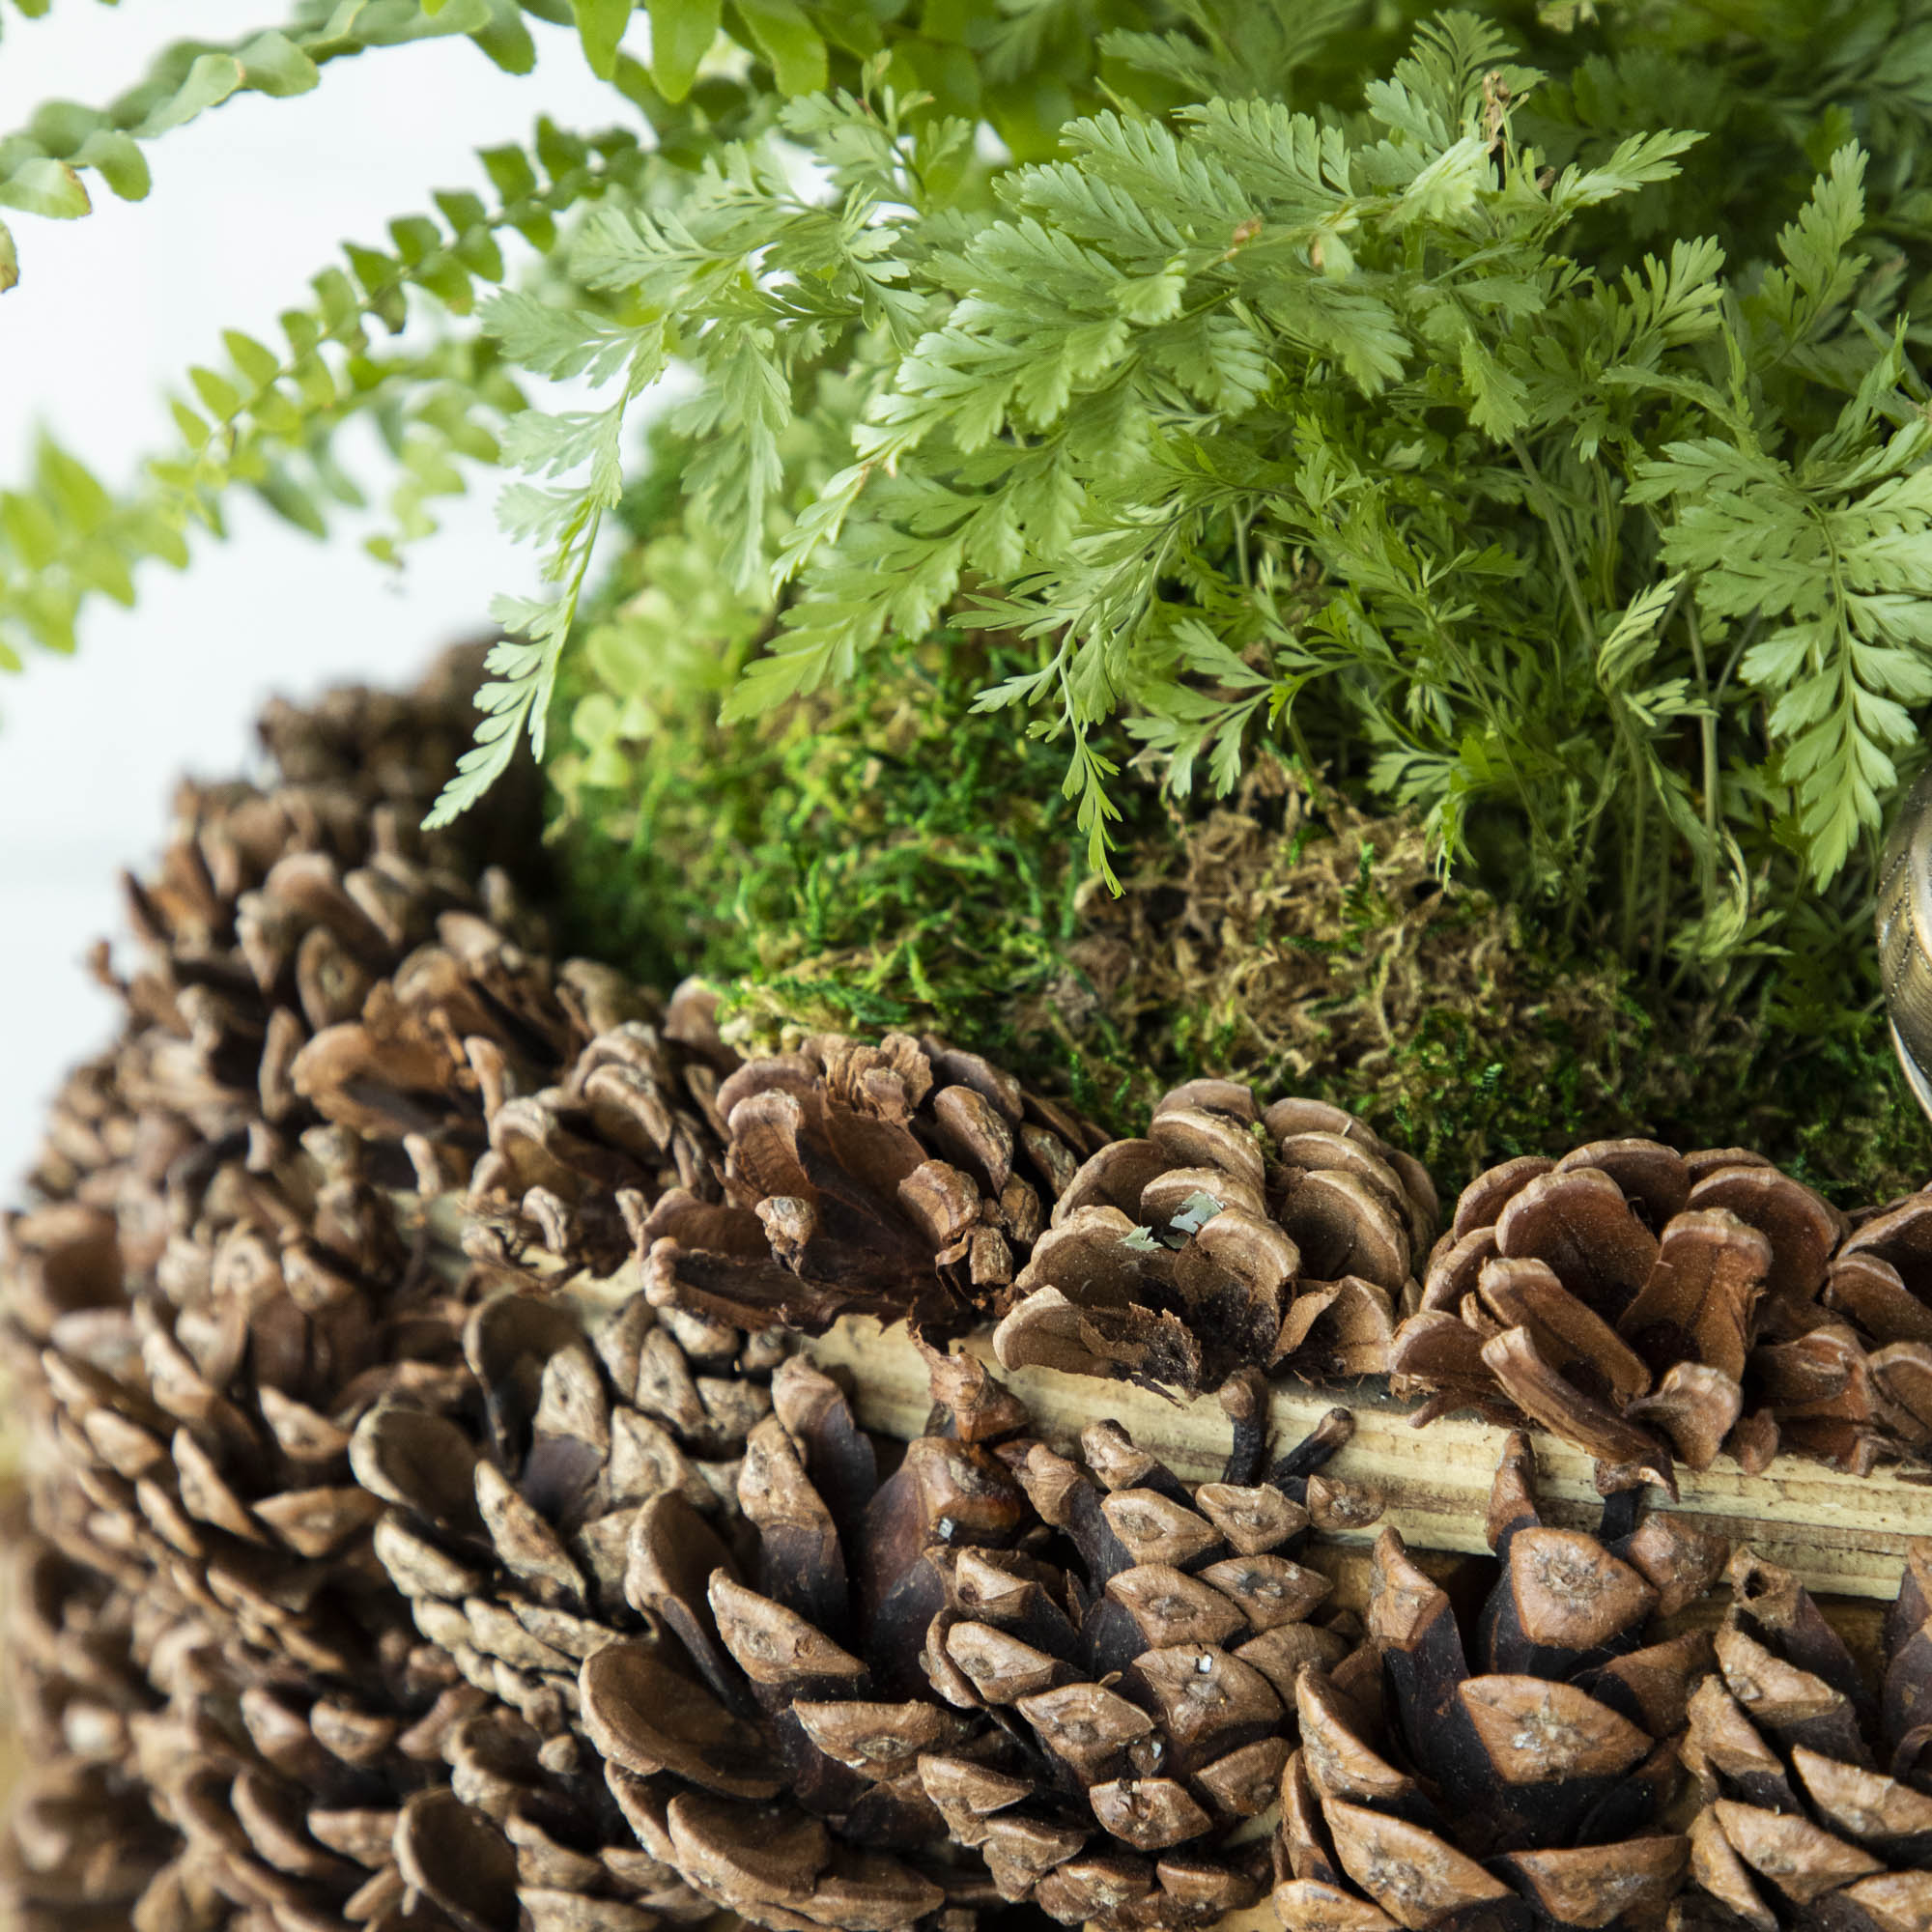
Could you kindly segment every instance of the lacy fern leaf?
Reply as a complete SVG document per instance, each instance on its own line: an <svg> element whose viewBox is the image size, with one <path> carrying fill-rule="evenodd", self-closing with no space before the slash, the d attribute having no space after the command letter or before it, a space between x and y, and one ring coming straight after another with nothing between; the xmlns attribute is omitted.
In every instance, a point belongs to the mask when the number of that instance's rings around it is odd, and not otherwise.
<svg viewBox="0 0 1932 1932"><path fill-rule="evenodd" d="M185 445L106 507L49 467L0 519L0 634L64 645L76 609L250 486L312 529L350 490L328 459L329 430L355 410L406 423L385 552L424 528L468 458L506 463L505 530L539 550L552 594L510 611L475 751L440 811L460 810L528 737L536 746L587 586L591 543L614 513L717 559L759 641L732 654L731 721L831 696L950 625L998 634L1001 671L976 701L1057 759L1083 856L1104 871L1115 812L1151 777L1179 799L1236 786L1263 738L1334 781L1423 812L1438 854L1662 977L1771 959L1795 904L1835 931L1852 916L1877 826L1932 707L1923 329L1904 306L1932 282L1932 115L1880 16L1915 46L1932 0L1754 9L1747 26L1671 9L1292 5L1289 0L971 0L880 17L822 0L652 0L649 68L625 52L625 0L308 0L254 64L293 84L337 54L424 35L471 38L515 66L526 14L567 27L651 130L627 156L556 130L485 156L494 197L448 195L324 276L276 345L231 336L177 406ZM0 148L20 200L77 214L92 177L137 191L141 140L253 71L240 50L198 48L154 93ZM592 384L595 406L526 414L511 371ZM515 231L544 253L542 276L474 308ZM419 309L446 334L413 360L368 343ZM642 476L627 440L642 396L676 376ZM644 716L639 694L612 689L611 713Z"/></svg>
<svg viewBox="0 0 1932 1932"><path fill-rule="evenodd" d="M792 103L786 135L820 165L808 214L764 152L730 151L600 271L606 294L673 314L696 398L673 415L693 517L724 535L741 588L774 556L775 635L726 701L741 720L846 680L944 616L1032 640L1038 666L980 695L1057 744L1093 863L1104 867L1117 786L1113 733L1179 794L1236 781L1257 735L1424 810L1446 863L1495 865L1631 953L1684 927L1759 929L1735 887L1798 854L1815 888L1843 871L1896 781L1929 692L1911 327L1859 248L1868 215L1865 156L1841 146L1808 196L1763 235L1772 259L1734 258L1721 236L1657 233L1649 209L1677 195L1698 127L1577 137L1575 116L1635 82L1634 52L1548 83L1491 17L1448 12L1360 91L1361 111L1320 110L1235 85L1236 34L1205 9L1183 33L1127 36L1116 51L1170 84L1227 91L1152 114L1123 101L1062 129L1063 154L934 197L902 167L884 189L848 153L883 127L865 97ZM1253 15L1271 42L1278 98L1329 51L1335 20L1295 43L1284 17ZM802 236L864 237L803 273Z"/></svg>
<svg viewBox="0 0 1932 1932"><path fill-rule="evenodd" d="M277 346L228 330L219 359L189 371L190 395L173 402L180 446L153 460L132 489L115 497L57 444L46 444L31 489L12 496L13 515L0 518L0 647L13 662L26 643L71 652L77 617L92 595L131 603L134 573L149 558L185 565L189 531L221 532L225 497L245 488L297 527L321 535L342 510L367 501L334 458L334 438L352 416L375 418L390 444L398 476L386 498L387 527L368 541L381 561L435 531L434 499L465 489L461 465L497 462L502 426L524 404L493 342L432 341L423 350L382 350L369 329L402 327L413 298L446 314L463 315L507 271L497 237L512 232L546 234L558 210L587 202L640 175L646 160L628 132L585 142L547 128L530 147L495 149L483 158L504 194L494 207L468 190L436 196L437 216L404 216L391 225L390 248L355 245L312 280L309 304L282 312ZM549 366L568 374L597 353L595 317L566 323L569 338Z"/></svg>

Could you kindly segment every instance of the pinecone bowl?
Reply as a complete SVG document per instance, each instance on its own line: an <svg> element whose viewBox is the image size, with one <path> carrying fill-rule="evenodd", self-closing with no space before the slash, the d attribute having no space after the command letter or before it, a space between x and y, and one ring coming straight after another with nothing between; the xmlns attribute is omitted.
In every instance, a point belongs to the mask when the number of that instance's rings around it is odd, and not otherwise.
<svg viewBox="0 0 1932 1932"><path fill-rule="evenodd" d="M1717 1584L1737 1520L1645 1506L1685 1473L1784 1507L1793 1451L1852 1475L1932 1448L1932 1194L1851 1217L1750 1153L1622 1140L1505 1163L1463 1191L1445 1234L1422 1166L1341 1109L1202 1077L1164 1095L1141 1136L1117 1140L985 1059L930 1035L808 1036L748 1060L720 1033L717 995L689 982L663 1000L595 962L552 959L544 923L494 859L524 835L485 825L432 838L413 830L459 735L444 681L404 699L351 693L264 725L279 775L259 785L187 787L161 864L128 889L140 963L119 975L123 1036L58 1096L30 1209L7 1220L1 1334L23 1422L23 1500L7 1624L23 1754L0 1893L23 1932L641 1932L714 1921L788 1932L949 1932L1051 1922L1113 1932L1193 1932L1248 1916L1290 1932L1931 1931L1922 1547L1883 1634L1754 1554ZM1483 1417L1467 1510L1403 1511L1429 1485L1433 1447L1386 1395L1390 1376L1425 1424L1462 1408ZM1385 1498L1356 1473L1357 1422L1378 1427L1403 1526L1434 1525L1454 1552L1377 1524ZM1542 1501L1525 1422L1569 1446L1595 1480ZM1895 1564L1918 1492L1894 1481L1881 1539ZM1804 1506L1821 1548L1848 1535L1830 1487Z"/></svg>

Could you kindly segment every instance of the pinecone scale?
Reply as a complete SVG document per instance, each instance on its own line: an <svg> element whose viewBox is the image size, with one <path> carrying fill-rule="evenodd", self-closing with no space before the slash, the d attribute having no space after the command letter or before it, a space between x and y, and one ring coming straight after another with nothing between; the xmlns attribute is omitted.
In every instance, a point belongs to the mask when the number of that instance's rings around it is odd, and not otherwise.
<svg viewBox="0 0 1932 1932"><path fill-rule="evenodd" d="M1473 1618L1460 1617L1449 1594L1413 1563L1396 1531L1383 1531L1376 1548L1369 1622L1379 1670L1341 1675L1304 1666L1295 1685L1299 1744L1284 1770L1275 1906L1290 1932L1384 1928L1660 1925L1690 1866L1691 1841L1662 1825L1679 1778L1675 1745L1693 1686L1711 1662L1708 1634L1646 1641L1647 1625L1662 1606L1679 1607L1707 1589L1726 1552L1690 1526L1664 1516L1595 1536L1544 1524L1535 1506L1526 1438L1514 1437L1497 1476L1489 1528L1503 1573Z"/></svg>

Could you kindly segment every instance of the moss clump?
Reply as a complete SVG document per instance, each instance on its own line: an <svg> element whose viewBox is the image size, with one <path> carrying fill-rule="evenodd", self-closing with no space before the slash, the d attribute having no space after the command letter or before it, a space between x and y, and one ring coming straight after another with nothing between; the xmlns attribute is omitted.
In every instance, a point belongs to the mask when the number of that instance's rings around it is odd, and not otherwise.
<svg viewBox="0 0 1932 1932"><path fill-rule="evenodd" d="M1807 1039L1751 1015L1672 995L1605 957L1580 954L1482 891L1440 883L1413 816L1369 816L1331 792L1314 799L1285 767L1262 764L1232 802L1144 844L1119 898L1087 886L1065 977L1052 988L1050 1013L1020 1013L1022 1033L1082 1039L1093 1021L1104 1020L1108 1054L1138 1070L1144 1097L1200 1070L1227 1071L1269 1091L1293 1091L1345 1104L1422 1157L1452 1187L1497 1159L1624 1134L1650 1134L1681 1146L1753 1145L1845 1202L1880 1200L1924 1179L1932 1139L1895 1066L1877 1012L1854 1015L1837 1035Z"/></svg>
<svg viewBox="0 0 1932 1932"><path fill-rule="evenodd" d="M827 697L757 725L718 724L712 691L758 638L743 611L678 585L675 556L639 551L634 583L591 636L588 694L575 697L573 753L554 767L562 807L554 828L571 942L663 983L698 972L725 990L728 1025L745 1044L777 1044L804 1030L934 1029L998 1057L1119 1131L1135 1131L1151 1098L1172 1082L1208 1070L1347 1104L1426 1159L1447 1187L1507 1155L1637 1132L1688 1145L1755 1145L1845 1202L1880 1200L1923 1179L1932 1139L1895 1070L1876 1006L1816 1032L1672 993L1605 956L1584 953L1483 891L1439 879L1413 814L1375 816L1267 754L1222 804L1164 802L1151 786L1126 786L1122 895L1078 866L1073 809L1057 788L1061 751L968 709L969 694L1013 668L1004 640L947 632ZM601 695L621 653L630 690L671 695L618 714ZM710 693L666 654L708 650Z"/></svg>
<svg viewBox="0 0 1932 1932"><path fill-rule="evenodd" d="M829 696L756 726L717 724L716 699L661 671L664 652L689 646L689 603L660 580L626 600L593 635L585 654L592 690L567 701L578 751L553 767L562 807L555 832L575 942L664 983L696 970L733 988L740 1018L854 1030L937 1025L1017 1059L1046 1051L1022 1034L1021 1013L1044 1010L1083 929L1083 875L1070 865L1075 811L1060 793L1058 751L969 712L972 692L1020 662L1000 640L948 633ZM1103 1024L1092 1048L1064 1061L1060 1083L1096 1113L1117 1117L1129 1097ZM649 715L608 712L599 660L629 652L638 689L672 695ZM1138 831L1149 836L1161 817L1151 793L1137 802ZM724 662L752 640L722 626L714 640Z"/></svg>

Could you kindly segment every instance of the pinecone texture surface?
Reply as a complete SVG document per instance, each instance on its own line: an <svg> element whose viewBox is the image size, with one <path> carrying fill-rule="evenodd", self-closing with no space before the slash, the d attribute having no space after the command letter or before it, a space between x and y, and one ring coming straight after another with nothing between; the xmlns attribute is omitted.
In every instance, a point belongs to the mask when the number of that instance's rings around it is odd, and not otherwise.
<svg viewBox="0 0 1932 1932"><path fill-rule="evenodd" d="M1110 1142L1067 1179L1029 1263L1014 1281L994 1344L1007 1368L1037 1365L1186 1389L1217 1387L1237 1369L1260 1368L1317 1379L1384 1373L1395 1323L1417 1303L1413 1267L1435 1237L1436 1196L1425 1171L1352 1117L1324 1103L1290 1098L1260 1110L1249 1088L1206 1078L1170 1092L1156 1107L1146 1138Z"/></svg>
<svg viewBox="0 0 1932 1932"><path fill-rule="evenodd" d="M534 1283L544 1271L616 1272L638 1247L671 1234L730 1243L761 1240L761 1229L726 1205L722 1197L724 1124L716 1100L722 1077L737 1066L739 1058L719 1040L709 1018L714 1000L689 983L676 990L661 1019L632 1017L596 1032L554 1081L529 1092L492 1080L482 1096L489 1147L471 1173L466 1208L465 1249L505 1282ZM582 961L570 969L583 982L600 981L585 1013L608 1021L644 1005L629 987Z"/></svg>
<svg viewBox="0 0 1932 1932"><path fill-rule="evenodd" d="M357 1424L350 1458L365 1489L386 1508L375 1531L375 1554L408 1604L420 1635L451 1657L467 1680L517 1713L550 1764L580 1769L578 1668L598 1646L653 1633L656 1613L634 1599L635 1546L651 1506L696 1549L710 1549L731 1534L749 1439L772 1412L771 1375L787 1357L786 1338L659 1316L637 1294L598 1326L593 1347L573 1305L512 1293L490 1299L471 1314L463 1338L481 1398L459 1417L440 1417L406 1401L377 1406Z"/></svg>
<svg viewBox="0 0 1932 1932"><path fill-rule="evenodd" d="M725 1214L695 1216L686 1201L670 1201L640 1225L652 1300L753 1329L779 1322L815 1333L843 1314L868 1315L942 1333L964 1325L1007 1294L1052 1208L1101 1136L986 1061L929 1038L891 1033L875 1045L831 1035L813 1037L799 1053L755 1059L728 1073L715 1093L714 1114L726 1138Z"/></svg>
<svg viewBox="0 0 1932 1932"><path fill-rule="evenodd" d="M1756 1157L1731 1149L1683 1155L1655 1142L1631 1140L1591 1144L1554 1161L1527 1155L1489 1171L1468 1186L1426 1270L1421 1308L1399 1330L1389 1364L1399 1386L1434 1391L1431 1412L1471 1405L1501 1420L1527 1418L1592 1454L1614 1480L1671 1482L1674 1461L1704 1470L1723 1449L1753 1472L1766 1466L1781 1443L1867 1466L1901 1420L1873 1389L1862 1342L1819 1301L1844 1219L1816 1194Z"/></svg>
<svg viewBox="0 0 1932 1932"><path fill-rule="evenodd" d="M1275 1907L1290 1932L1434 1932L1437 1929L1661 1926L1690 1864L1690 1840L1663 1822L1680 1776L1676 1746L1693 1688L1712 1662L1708 1632L1646 1642L1653 1614L1681 1608L1708 1588L1727 1552L1702 1534L1663 1515L1604 1537L1546 1526L1536 1514L1526 1439L1516 1435L1497 1476L1488 1526L1503 1574L1475 1617L1460 1620L1448 1594L1413 1564L1395 1531L1383 1531L1376 1551L1369 1624L1380 1671L1303 1669L1295 1687L1300 1743L1284 1769Z"/></svg>
<svg viewBox="0 0 1932 1932"><path fill-rule="evenodd" d="M8 1628L15 1747L23 1761L10 1805L9 1835L0 1849L0 1890L20 1932L120 1932L140 1897L174 1854L175 1836L152 1809L145 1787L126 1774L134 1725L157 1701L135 1654L146 1634L140 1596L96 1571L70 1562L48 1544L10 1523L12 1600Z"/></svg>
<svg viewBox="0 0 1932 1932"><path fill-rule="evenodd" d="M1693 1824L1689 1923L1746 1924L1762 1932L1797 1925L1830 1927L1834 1932L1905 1932L1932 1924L1932 1542L1912 1544L1900 1591L1886 1619L1875 1674L1861 1667L1794 1577L1742 1550L1730 1566L1733 1605L1716 1640L1718 1671L1701 1682L1690 1701L1683 1756L1696 1777L1702 1803Z"/></svg>
<svg viewBox="0 0 1932 1932"><path fill-rule="evenodd" d="M1925 1190L1862 1218L1833 1260L1821 1300L1852 1327L1859 1350L1844 1350L1842 1361L1819 1360L1803 1364L1828 1383L1819 1400L1835 1403L1852 1426L1880 1419L1895 1437L1919 1450L1932 1443L1932 1190Z"/></svg>
<svg viewBox="0 0 1932 1932"><path fill-rule="evenodd" d="M39 1762L16 1813L8 1889L17 1915L157 1932L332 1923L365 1879L305 1818L334 1808L384 1816L452 1778L448 1743L466 1701L485 1705L448 1652L422 1638L376 1555L371 1533L384 1502L357 1478L350 1444L361 1417L402 1409L429 1432L481 1401L463 1349L466 1317L487 1275L439 1271L424 1231L392 1190L520 1178L491 1141L491 1119L556 1078L595 1035L635 1045L643 1005L613 974L550 963L507 876L479 867L514 800L453 836L424 840L413 828L467 732L469 671L458 666L408 697L337 692L310 712L272 706L262 729L280 775L263 785L183 786L172 839L156 870L127 888L142 959L117 985L128 1015L119 1044L66 1084L35 1179L42 1205L7 1222L6 1349L30 1419L25 1470L35 1540L27 1546L17 1670ZM672 1156L623 1171L639 1200L685 1177ZM427 1904L411 1926L465 1922ZM360 1920L390 1923L376 1893Z"/></svg>
<svg viewBox="0 0 1932 1932"><path fill-rule="evenodd" d="M392 1501L377 1545L424 1633L449 1647L471 1684L494 1687L553 1776L573 1784L598 1771L646 1856L717 1905L781 1931L970 1923L977 1911L1026 1901L1061 1921L1155 1929L1203 1924L1262 1896L1266 1834L1254 1824L1274 1801L1299 1665L1343 1661L1356 1634L1317 1621L1329 1585L1292 1557L1316 1511L1368 1510L1310 1477L1347 1434L1333 1423L1262 1479L1187 1489L1110 1424L1089 1430L1076 1462L1032 1437L1025 1411L969 1362L933 1357L941 1430L912 1441L893 1468L830 1379L795 1357L771 1371L768 1411L748 1422L733 1497L625 1447L653 1311L639 1297L609 1317L588 1349L542 1311L498 1301L471 1320L492 1435L473 1448L471 1509L460 1483L439 1497L377 1414L357 1437L363 1461L394 1448ZM1254 1405L1236 1431L1244 1465L1259 1459ZM506 1381L538 1395L520 1411L498 1393Z"/></svg>

